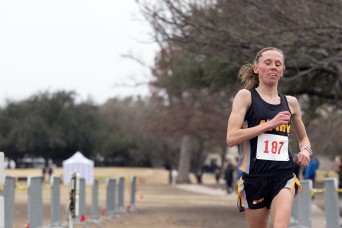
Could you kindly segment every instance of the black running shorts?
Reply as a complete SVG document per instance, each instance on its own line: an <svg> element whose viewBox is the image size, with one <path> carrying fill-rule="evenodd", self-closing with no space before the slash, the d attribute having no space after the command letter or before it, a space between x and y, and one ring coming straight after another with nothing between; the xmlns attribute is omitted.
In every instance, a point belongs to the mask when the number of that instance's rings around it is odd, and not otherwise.
<svg viewBox="0 0 342 228"><path fill-rule="evenodd" d="M302 186L297 178L294 174L278 175L270 177L264 176L256 176L248 175L244 174L240 179L238 183L238 200L237 205L240 211L244 211L245 208L254 209L258 209L266 207L269 209L271 205L273 198L279 193L281 189L286 188L292 189L295 188L297 192L298 186L302 191Z"/></svg>

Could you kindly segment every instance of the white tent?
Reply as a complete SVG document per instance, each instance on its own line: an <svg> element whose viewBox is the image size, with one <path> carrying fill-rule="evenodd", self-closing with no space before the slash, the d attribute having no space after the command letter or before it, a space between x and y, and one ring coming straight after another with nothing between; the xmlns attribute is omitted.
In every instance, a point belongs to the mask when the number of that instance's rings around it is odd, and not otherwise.
<svg viewBox="0 0 342 228"><path fill-rule="evenodd" d="M69 184L71 179L72 174L76 172L80 175L80 178L84 178L87 185L88 184L93 184L93 180L94 178L93 173L94 167L94 163L93 161L86 158L81 152L77 151L75 154L66 160L63 161L63 180L64 184Z"/></svg>

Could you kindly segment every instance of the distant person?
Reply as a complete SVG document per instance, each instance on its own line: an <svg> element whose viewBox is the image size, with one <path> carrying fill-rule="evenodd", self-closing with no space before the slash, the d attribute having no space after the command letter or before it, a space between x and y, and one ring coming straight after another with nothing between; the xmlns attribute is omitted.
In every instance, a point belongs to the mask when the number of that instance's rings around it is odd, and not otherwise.
<svg viewBox="0 0 342 228"><path fill-rule="evenodd" d="M166 166L167 171L168 169L168 173L169 175L168 176L169 184L172 184L172 170L173 170L172 166Z"/></svg>
<svg viewBox="0 0 342 228"><path fill-rule="evenodd" d="M176 169L172 169L171 171L172 185L175 185L177 183L178 171Z"/></svg>
<svg viewBox="0 0 342 228"><path fill-rule="evenodd" d="M218 185L219 187L219 184L221 176L221 170L217 165L214 170L214 174L217 187Z"/></svg>
<svg viewBox="0 0 342 228"><path fill-rule="evenodd" d="M202 184L202 177L203 173L202 169L199 169L196 173L196 179L198 184Z"/></svg>
<svg viewBox="0 0 342 228"><path fill-rule="evenodd" d="M304 179L306 180L310 179L312 182L313 186L315 186L316 176L316 172L319 167L319 162L316 156L312 156L311 160L308 166L306 167L304 175Z"/></svg>
<svg viewBox="0 0 342 228"><path fill-rule="evenodd" d="M226 190L229 195L233 190L234 168L235 170L234 166L228 158L226 165L224 173L224 177L226 185Z"/></svg>
<svg viewBox="0 0 342 228"><path fill-rule="evenodd" d="M15 169L16 168L16 164L14 160L10 159L9 164L9 168L11 169Z"/></svg>
<svg viewBox="0 0 342 228"><path fill-rule="evenodd" d="M48 169L47 173L48 171L49 181L51 181L51 178L53 174L53 164L49 164Z"/></svg>
<svg viewBox="0 0 342 228"><path fill-rule="evenodd" d="M304 180L306 178L304 178L307 167L303 167L302 172L302 176Z"/></svg>
<svg viewBox="0 0 342 228"><path fill-rule="evenodd" d="M42 178L44 182L45 180L45 179L47 171L47 167L45 166L43 167L42 168Z"/></svg>

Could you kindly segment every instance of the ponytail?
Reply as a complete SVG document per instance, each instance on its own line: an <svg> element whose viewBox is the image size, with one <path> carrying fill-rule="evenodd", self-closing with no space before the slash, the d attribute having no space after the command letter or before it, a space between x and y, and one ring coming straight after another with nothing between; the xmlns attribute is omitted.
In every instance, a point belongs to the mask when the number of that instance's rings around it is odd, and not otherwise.
<svg viewBox="0 0 342 228"><path fill-rule="evenodd" d="M245 64L240 68L238 75L238 77L244 85L243 86L244 89L250 90L256 88L259 84L259 80L258 75L254 73L253 68L253 64L249 63Z"/></svg>

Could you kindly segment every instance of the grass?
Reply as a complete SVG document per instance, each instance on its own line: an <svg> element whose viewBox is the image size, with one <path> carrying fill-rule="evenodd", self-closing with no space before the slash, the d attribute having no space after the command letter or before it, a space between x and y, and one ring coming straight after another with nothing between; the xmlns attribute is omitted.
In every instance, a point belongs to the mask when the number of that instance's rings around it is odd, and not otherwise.
<svg viewBox="0 0 342 228"><path fill-rule="evenodd" d="M162 169L142 168L136 168L128 167L130 168L114 167L94 167L94 178L100 181L104 181L108 178L115 178L121 176L127 177L134 176L141 178L150 183L167 183L168 174L167 170ZM17 177L15 178L24 177L37 176L41 176L42 174L41 170L37 168L19 168L14 170L8 169L5 170L5 175L10 176ZM58 176L63 177L63 168L55 168L54 171L53 176Z"/></svg>

